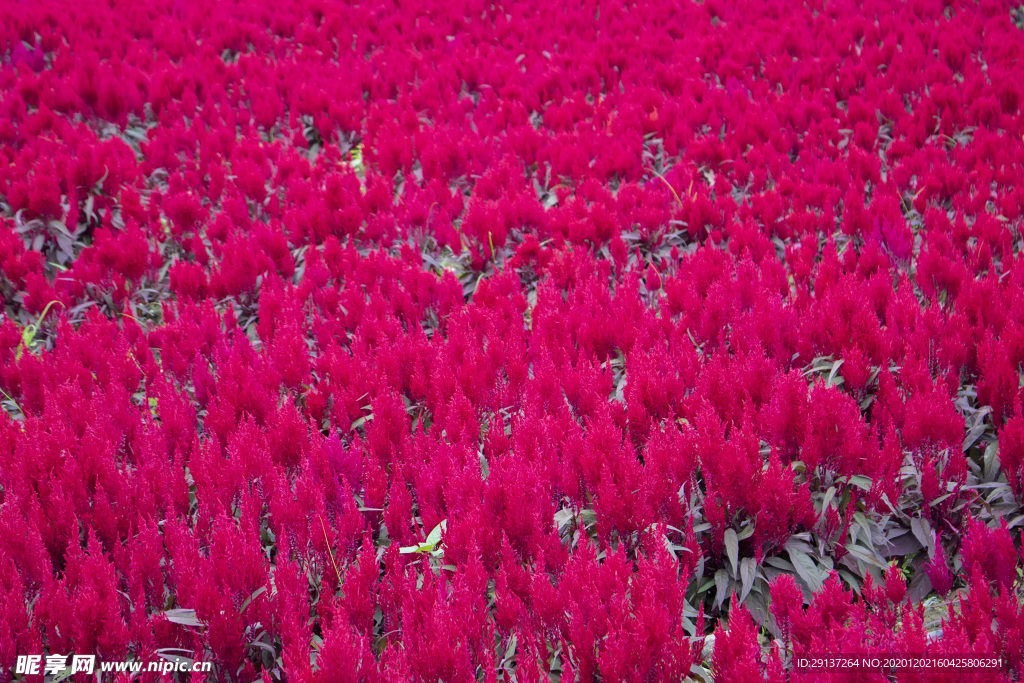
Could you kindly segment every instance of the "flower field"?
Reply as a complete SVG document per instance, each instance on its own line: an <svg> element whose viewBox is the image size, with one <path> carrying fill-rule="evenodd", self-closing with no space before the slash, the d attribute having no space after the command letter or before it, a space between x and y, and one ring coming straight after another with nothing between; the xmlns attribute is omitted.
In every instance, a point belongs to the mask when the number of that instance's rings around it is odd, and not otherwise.
<svg viewBox="0 0 1024 683"><path fill-rule="evenodd" d="M1024 7L996 0L594 1L373 0L0 2L0 681L43 678L15 672L19 656L87 654L103 660L213 662L214 673L134 677L142 680L346 682L1017 681L1024 678L1024 105ZM892 658L990 656L994 667L812 668L801 661L838 655Z"/></svg>

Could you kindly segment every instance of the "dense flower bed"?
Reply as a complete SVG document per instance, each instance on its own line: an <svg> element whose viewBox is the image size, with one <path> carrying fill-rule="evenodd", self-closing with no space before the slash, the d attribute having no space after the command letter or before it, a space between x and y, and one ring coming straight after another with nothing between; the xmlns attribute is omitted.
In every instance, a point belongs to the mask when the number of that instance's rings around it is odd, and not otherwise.
<svg viewBox="0 0 1024 683"><path fill-rule="evenodd" d="M890 680L883 672L813 671L796 666L809 653L996 654L1000 669L896 671L896 680L1018 680L1024 676L1020 528L1024 523L1024 180L1024 9L992 0L689 2L290 1L20 2L0 2L0 560L0 681L20 654L87 653L110 661L175 655L214 663L219 681L460 681Z"/></svg>

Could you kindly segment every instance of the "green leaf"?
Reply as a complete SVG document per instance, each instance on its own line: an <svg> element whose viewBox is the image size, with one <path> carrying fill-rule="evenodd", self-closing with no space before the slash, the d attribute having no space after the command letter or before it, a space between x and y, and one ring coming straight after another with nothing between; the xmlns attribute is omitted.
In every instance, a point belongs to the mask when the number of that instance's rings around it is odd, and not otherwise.
<svg viewBox="0 0 1024 683"><path fill-rule="evenodd" d="M735 530L730 528L725 531L724 538L725 547L731 567L732 575L736 576L738 557L738 538Z"/></svg>
<svg viewBox="0 0 1024 683"><path fill-rule="evenodd" d="M509 640L509 642L504 651L503 659L499 666L499 668L503 667L506 662L510 662L515 657L517 645L517 637L514 633Z"/></svg>
<svg viewBox="0 0 1024 683"><path fill-rule="evenodd" d="M400 554L425 553L430 552L434 548L425 544L418 544L420 545L408 546L404 546L399 549Z"/></svg>
<svg viewBox="0 0 1024 683"><path fill-rule="evenodd" d="M446 527L446 520L442 520L439 524L435 526L427 536L426 543L435 546L441 541L442 534Z"/></svg>
<svg viewBox="0 0 1024 683"><path fill-rule="evenodd" d="M696 680L698 679L707 683L712 683L713 679L712 673L707 669L695 663L691 665L690 673L691 675L688 679L692 679Z"/></svg>
<svg viewBox="0 0 1024 683"><path fill-rule="evenodd" d="M792 563L779 556L774 556L766 559L766 564L777 568L787 573L793 573L795 569Z"/></svg>
<svg viewBox="0 0 1024 683"><path fill-rule="evenodd" d="M850 484L866 491L870 491L874 482L868 477L863 475L851 475L848 480Z"/></svg>
<svg viewBox="0 0 1024 683"><path fill-rule="evenodd" d="M885 571L889 567L883 560L879 558L871 551L858 544L850 543L845 546L848 554L863 562L877 567Z"/></svg>
<svg viewBox="0 0 1024 683"><path fill-rule="evenodd" d="M203 622L199 620L194 609L179 609L167 610L163 612L165 618L169 621L180 625L198 627L204 626Z"/></svg>
<svg viewBox="0 0 1024 683"><path fill-rule="evenodd" d="M787 544L790 559L798 576L801 578L812 592L816 593L820 591L824 582L824 578L821 571L810 556L802 551Z"/></svg>
<svg viewBox="0 0 1024 683"><path fill-rule="evenodd" d="M365 423L374 419L373 413L366 416L361 417L356 420L352 422L350 429L354 430L360 427L364 426Z"/></svg>
<svg viewBox="0 0 1024 683"><path fill-rule="evenodd" d="M567 508L563 508L554 514L554 521L556 528L560 529L564 526L570 524L574 516L573 511Z"/></svg>
<svg viewBox="0 0 1024 683"><path fill-rule="evenodd" d="M836 492L836 487L831 485L826 492L823 499L820 510L818 520L819 524L824 519L831 502Z"/></svg>
<svg viewBox="0 0 1024 683"><path fill-rule="evenodd" d="M935 551L935 540L933 531L928 520L918 517L911 518L911 530L913 534L924 547L928 549L929 558L934 557Z"/></svg>
<svg viewBox="0 0 1024 683"><path fill-rule="evenodd" d="M753 586L757 573L757 561L753 558L748 557L743 559L740 568L740 573L742 585L740 600L741 604L745 600L750 591Z"/></svg>
<svg viewBox="0 0 1024 683"><path fill-rule="evenodd" d="M861 580L852 573L845 569L839 568L838 572L841 578L859 595L861 591Z"/></svg>
<svg viewBox="0 0 1024 683"><path fill-rule="evenodd" d="M426 540L418 545L410 546L400 547L400 554L420 553L421 554L430 553L440 557L440 552L434 552L437 547L441 542L443 532L446 528L446 520L442 520L439 524L435 526L427 536Z"/></svg>
<svg viewBox="0 0 1024 683"><path fill-rule="evenodd" d="M830 372L826 381L826 386L831 386L834 384L836 384L835 379L839 369L843 364L845 362L844 359L840 359L833 364Z"/></svg>
<svg viewBox="0 0 1024 683"><path fill-rule="evenodd" d="M244 601L239 610L239 613L243 613L253 600L267 590L267 586L264 585L255 591Z"/></svg>
<svg viewBox="0 0 1024 683"><path fill-rule="evenodd" d="M968 423L968 430L962 444L962 450L966 452L984 435L988 428L988 426L985 421L986 415L992 410L988 405L976 411Z"/></svg>
<svg viewBox="0 0 1024 683"><path fill-rule="evenodd" d="M720 607L726 598L729 584L729 580L728 575L725 569L721 569L716 572L714 579L716 589L715 606Z"/></svg>
<svg viewBox="0 0 1024 683"><path fill-rule="evenodd" d="M489 463L482 448L481 448L478 453L479 460L481 468L481 475L483 479L486 479L489 475L490 470Z"/></svg>
<svg viewBox="0 0 1024 683"><path fill-rule="evenodd" d="M767 596L758 590L753 590L748 597L744 605L758 624L770 630L778 628L774 626L774 621L771 617Z"/></svg>
<svg viewBox="0 0 1024 683"><path fill-rule="evenodd" d="M59 683L63 681L67 680L73 676L73 669L71 666L67 666L63 671L48 679L52 683Z"/></svg>
<svg viewBox="0 0 1024 683"><path fill-rule="evenodd" d="M994 442L987 446L983 456L984 468L984 476L986 481L994 481L998 473L1000 464L997 458L998 444Z"/></svg>

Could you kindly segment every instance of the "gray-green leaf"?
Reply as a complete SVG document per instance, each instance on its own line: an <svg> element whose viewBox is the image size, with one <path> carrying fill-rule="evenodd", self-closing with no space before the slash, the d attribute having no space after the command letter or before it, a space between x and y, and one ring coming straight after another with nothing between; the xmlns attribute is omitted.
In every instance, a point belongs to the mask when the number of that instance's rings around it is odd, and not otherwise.
<svg viewBox="0 0 1024 683"><path fill-rule="evenodd" d="M928 520L918 517L911 518L911 530L914 536L920 541L922 545L928 549L929 558L934 557L935 549L935 544L934 535Z"/></svg>
<svg viewBox="0 0 1024 683"><path fill-rule="evenodd" d="M740 600L741 604L745 600L750 591L753 586L757 573L757 564L754 558L747 557L743 559L740 568L740 573L742 585Z"/></svg>
<svg viewBox="0 0 1024 683"><path fill-rule="evenodd" d="M738 538L734 529L727 529L724 534L724 539L725 547L730 563L733 577L737 573L738 554Z"/></svg>
<svg viewBox="0 0 1024 683"><path fill-rule="evenodd" d="M729 586L729 579L725 569L719 569L716 573L714 578L716 589L715 604L719 608L727 596L726 594Z"/></svg>
<svg viewBox="0 0 1024 683"><path fill-rule="evenodd" d="M812 558L802 551L793 547L788 547L790 559L798 576L805 582L812 592L816 593L820 591L824 582L824 577Z"/></svg>
<svg viewBox="0 0 1024 683"><path fill-rule="evenodd" d="M201 627L205 624L199 620L194 609L183 609L178 608L164 611L164 615L170 622L186 626Z"/></svg>

